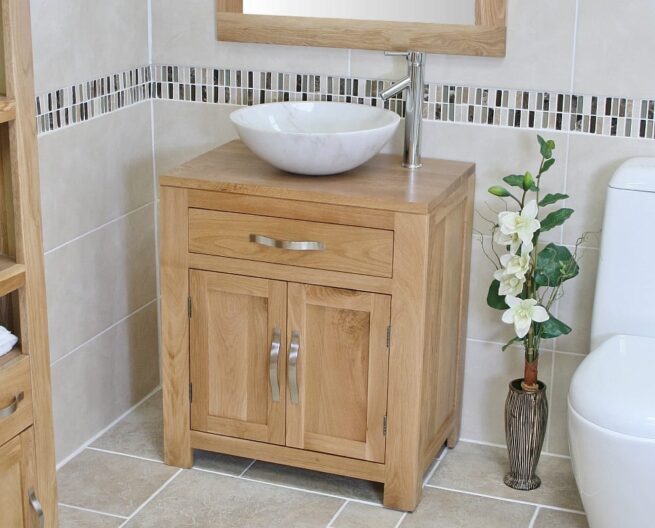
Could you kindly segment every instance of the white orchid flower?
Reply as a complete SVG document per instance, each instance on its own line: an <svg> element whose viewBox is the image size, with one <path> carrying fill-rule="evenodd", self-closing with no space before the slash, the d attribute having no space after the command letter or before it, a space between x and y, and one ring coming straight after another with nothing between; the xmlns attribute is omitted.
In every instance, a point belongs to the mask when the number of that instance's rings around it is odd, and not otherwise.
<svg viewBox="0 0 655 528"><path fill-rule="evenodd" d="M509 251L513 254L517 253L521 245L521 241L519 238L517 233L510 235L506 235L499 230L495 232L494 240L496 243L504 247L509 247Z"/></svg>
<svg viewBox="0 0 655 528"><path fill-rule="evenodd" d="M525 278L522 276L518 276L514 274L505 274L502 269L494 273L494 278L499 281L499 290L498 292L500 296L517 296L523 291L523 287L525 283Z"/></svg>
<svg viewBox="0 0 655 528"><path fill-rule="evenodd" d="M502 321L507 324L513 324L518 338L524 338L528 333L533 322L541 323L547 321L550 317L548 313L544 307L537 305L536 299L521 299L514 296L508 295L505 300L509 308L502 316Z"/></svg>
<svg viewBox="0 0 655 528"><path fill-rule="evenodd" d="M503 273L507 275L511 275L524 276L529 271L530 263L530 253L525 250L525 247L521 255L509 254L503 255L500 260L503 267L504 268Z"/></svg>
<svg viewBox="0 0 655 528"><path fill-rule="evenodd" d="M500 231L502 234L512 238L515 236L522 242L524 250L529 253L533 248L532 241L534 234L541 226L540 222L536 219L538 212L538 206L536 200L530 200L524 207L520 213L505 211L501 212L498 216Z"/></svg>

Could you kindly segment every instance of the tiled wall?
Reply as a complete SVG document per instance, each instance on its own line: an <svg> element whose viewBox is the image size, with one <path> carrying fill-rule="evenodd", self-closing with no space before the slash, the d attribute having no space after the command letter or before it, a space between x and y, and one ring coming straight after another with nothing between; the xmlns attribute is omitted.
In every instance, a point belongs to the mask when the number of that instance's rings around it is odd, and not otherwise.
<svg viewBox="0 0 655 528"><path fill-rule="evenodd" d="M46 272L57 458L60 462L158 386L156 245L155 240L155 195L152 154L151 104L144 103L113 112L100 119L91 120L39 137L39 145ZM136 91L147 85L139 67L149 64L148 0L114 0L110 2L87 2L80 0L31 0L36 94L55 92L53 101L42 101L43 107L57 102L57 93L62 87L77 86L72 100L61 94L61 102L72 108L73 103L114 90L114 77L95 89L86 82L112 72L125 72L136 82ZM89 106L88 113L120 105L115 92ZM81 116L71 109L70 119ZM121 75L118 86L125 86Z"/></svg>
<svg viewBox="0 0 655 528"><path fill-rule="evenodd" d="M101 68L86 52L59 71L53 71L51 48L40 58L37 44L57 36L45 21L35 39L41 153L54 376L63 382L54 395L61 455L67 454L148 388L156 384L155 326L144 335L129 332L155 320L155 285L152 164L150 147L154 148L154 169L158 174L236 136L227 117L236 105L288 99L329 99L379 105L379 86L406 73L404 61L375 52L226 43L215 42L214 0L158 0L152 3L151 45L149 57L133 31L148 33L141 2L122 0L104 17L94 17L95 29L87 29L65 46L103 45ZM620 163L631 156L655 154L653 111L655 73L642 59L655 51L650 29L655 22L655 8L649 0L632 0L618 9L611 0L556 0L546 3L509 1L508 56L503 59L430 55L428 60L424 154L429 157L475 161L478 165L477 208L484 216L488 211L486 188L506 174L535 168L537 131L557 141L557 166L548 173L548 192L569 192L576 214L565 227L548 234L553 240L572 246L580 233L600 231L607 181ZM464 437L474 440L503 444L503 405L508 380L521 375L521 350L500 351L511 332L484 303L492 270L483 257L478 243L474 243L464 410ZM566 395L572 372L589 351L589 328L598 255L598 236L591 235L583 252L582 276L570 285L556 312L575 329L572 335L550 344L542 357L541 376L550 388L551 420L546 450L567 455ZM60 25L83 23L69 17L77 0L66 0L66 13L51 13L48 1L31 1ZM108 371L106 344L122 335L121 366ZM87 390L90 394L80 420L66 409ZM130 398L106 382L107 373L135 391ZM402 141L399 133L387 150L399 153ZM392 101L391 109L403 113L403 101ZM71 388L78 375L87 385ZM143 383L137 382L145 371L152 375ZM478 216L475 228L484 230L484 222ZM137 237L134 225L143 225ZM85 283L72 285L73 277Z"/></svg>

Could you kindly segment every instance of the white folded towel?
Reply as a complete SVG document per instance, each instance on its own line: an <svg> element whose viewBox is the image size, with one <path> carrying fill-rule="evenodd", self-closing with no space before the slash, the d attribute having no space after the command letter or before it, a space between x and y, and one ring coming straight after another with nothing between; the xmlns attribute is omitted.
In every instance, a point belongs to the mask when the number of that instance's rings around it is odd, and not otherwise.
<svg viewBox="0 0 655 528"><path fill-rule="evenodd" d="M6 354L11 351L18 342L18 338L10 332L4 327L0 326L0 357Z"/></svg>

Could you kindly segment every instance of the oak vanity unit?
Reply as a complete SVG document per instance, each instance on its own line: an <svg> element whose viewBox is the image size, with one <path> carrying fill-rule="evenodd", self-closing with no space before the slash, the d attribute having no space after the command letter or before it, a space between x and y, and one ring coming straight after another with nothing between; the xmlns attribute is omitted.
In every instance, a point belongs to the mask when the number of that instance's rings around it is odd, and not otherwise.
<svg viewBox="0 0 655 528"><path fill-rule="evenodd" d="M161 272L165 454L168 465L191 467L195 448L345 475L384 483L384 505L412 512L419 501L423 473L444 443L454 447L459 435L475 167L468 163L428 160L421 171L402 170L399 157L380 155L362 167L342 175L316 178L285 174L255 157L237 140L189 162L161 177Z"/></svg>

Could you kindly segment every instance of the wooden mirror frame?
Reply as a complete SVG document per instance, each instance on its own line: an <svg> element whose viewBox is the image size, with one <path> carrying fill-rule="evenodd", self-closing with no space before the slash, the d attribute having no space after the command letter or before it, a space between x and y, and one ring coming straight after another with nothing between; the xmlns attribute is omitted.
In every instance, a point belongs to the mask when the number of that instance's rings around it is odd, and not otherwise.
<svg viewBox="0 0 655 528"><path fill-rule="evenodd" d="M476 25L470 25L394 22L323 18L253 15L243 14L243 0L217 0L217 38L220 41L358 49L393 51L422 51L430 53L475 56L504 57L506 52L506 24L507 0L476 0Z"/></svg>

